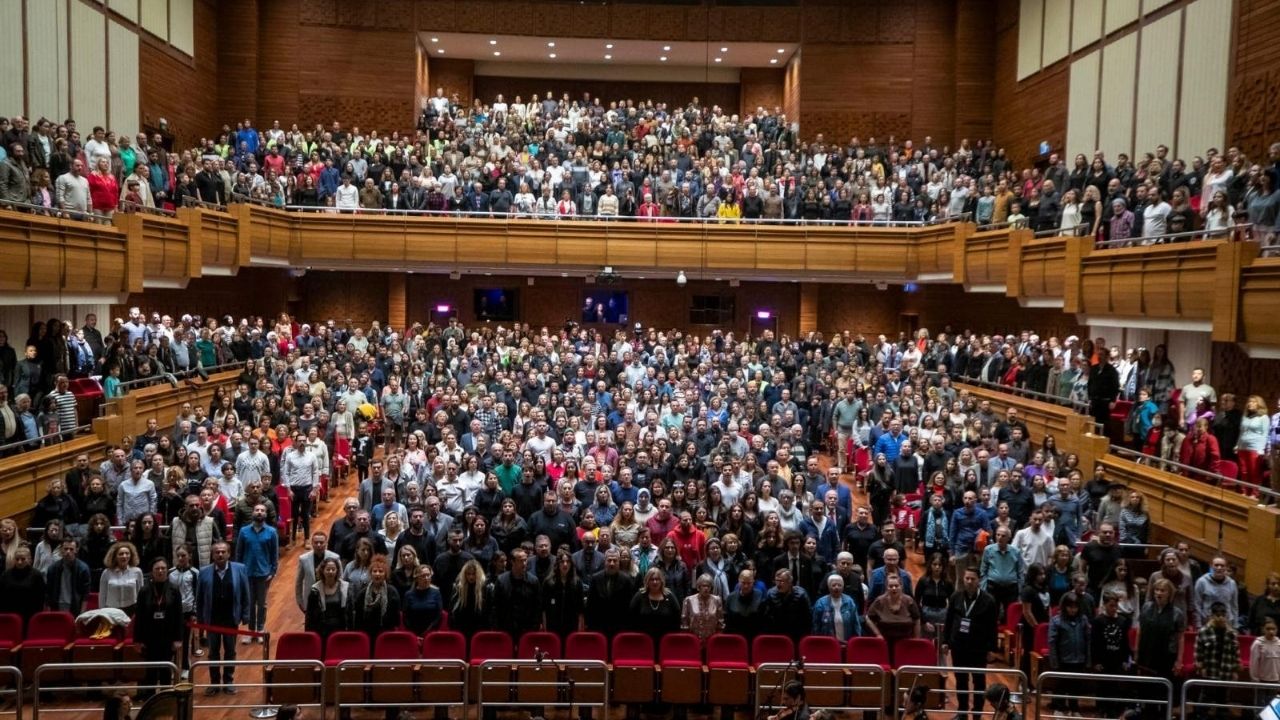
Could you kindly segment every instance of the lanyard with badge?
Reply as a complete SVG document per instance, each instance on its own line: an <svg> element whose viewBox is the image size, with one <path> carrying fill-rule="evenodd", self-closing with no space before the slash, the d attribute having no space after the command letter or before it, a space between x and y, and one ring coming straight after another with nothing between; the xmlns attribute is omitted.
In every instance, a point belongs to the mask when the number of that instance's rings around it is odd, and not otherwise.
<svg viewBox="0 0 1280 720"><path fill-rule="evenodd" d="M975 595L974 599L966 603L962 602L963 612L963 616L960 620L958 628L958 632L966 635L970 632L971 624L970 616L978 599Z"/></svg>

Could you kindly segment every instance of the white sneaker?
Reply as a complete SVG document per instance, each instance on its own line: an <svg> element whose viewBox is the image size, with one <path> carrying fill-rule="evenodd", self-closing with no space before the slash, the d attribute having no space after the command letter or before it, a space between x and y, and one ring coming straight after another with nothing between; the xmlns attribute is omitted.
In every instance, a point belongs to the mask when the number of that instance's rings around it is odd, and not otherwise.
<svg viewBox="0 0 1280 720"><path fill-rule="evenodd" d="M247 636L243 636L241 640L241 645L249 645L252 639L251 638Z"/></svg>

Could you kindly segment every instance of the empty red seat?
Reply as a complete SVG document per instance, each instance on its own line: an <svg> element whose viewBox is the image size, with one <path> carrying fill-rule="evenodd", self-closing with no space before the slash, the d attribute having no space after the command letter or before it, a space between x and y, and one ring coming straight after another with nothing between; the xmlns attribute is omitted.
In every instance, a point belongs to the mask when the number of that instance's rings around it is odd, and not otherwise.
<svg viewBox="0 0 1280 720"><path fill-rule="evenodd" d="M466 661L466 639L461 633L454 631L441 631L427 632L423 637L422 656L425 659Z"/></svg>
<svg viewBox="0 0 1280 720"><path fill-rule="evenodd" d="M479 631L472 637L470 651L468 657L470 664L479 665L488 660L513 658L513 643L510 635L502 631Z"/></svg>
<svg viewBox="0 0 1280 720"><path fill-rule="evenodd" d="M661 668L661 695L664 702L680 704L701 703L702 693L702 649L701 640L693 633L672 633L662 637L659 647L658 661Z"/></svg>
<svg viewBox="0 0 1280 720"><path fill-rule="evenodd" d="M613 700L620 703L631 703L652 702L654 694L655 666L655 650L652 638L645 634L624 631L613 638L611 652L614 669Z"/></svg>
<svg viewBox="0 0 1280 720"><path fill-rule="evenodd" d="M836 638L829 636L807 636L801 639L798 650L800 657L804 658L806 663L830 664L837 664L842 662L842 655L840 643Z"/></svg>
<svg viewBox="0 0 1280 720"><path fill-rule="evenodd" d="M932 639L924 638L907 638L900 640L894 645L892 659L894 668L899 668L905 666L923 666L928 667L937 665L937 656L936 647Z"/></svg>
<svg viewBox="0 0 1280 720"><path fill-rule="evenodd" d="M74 618L68 612L58 611L37 612L29 621L22 647L22 670L24 678L34 678L36 668L43 664L54 663L63 663L68 661L70 648L76 633Z"/></svg>
<svg viewBox="0 0 1280 720"><path fill-rule="evenodd" d="M536 655L540 652L544 655L544 659L555 660L561 658L561 641L557 634L545 631L526 632L520 639L517 655L519 659L537 659Z"/></svg>
<svg viewBox="0 0 1280 720"><path fill-rule="evenodd" d="M275 664L266 669L265 678L269 686L269 700L273 703L309 704L318 701L320 676L317 668L310 665L290 665L288 661L318 661L323 659L322 639L315 632L288 632L281 635L277 641L274 657Z"/></svg>
<svg viewBox="0 0 1280 720"><path fill-rule="evenodd" d="M416 698L415 685L417 674L414 664L419 658L419 637L413 633L405 631L394 631L380 634L374 644L374 659L381 662L372 666L369 675L370 701L383 706L414 702Z"/></svg>
<svg viewBox="0 0 1280 720"><path fill-rule="evenodd" d="M570 660L595 660L607 662L608 658L608 640L602 633L586 631L572 633L566 638L563 657Z"/></svg>
<svg viewBox="0 0 1280 720"><path fill-rule="evenodd" d="M795 646L790 637L782 635L759 635L752 641L751 662L757 669L760 665L776 663L788 663L795 659Z"/></svg>
<svg viewBox="0 0 1280 720"><path fill-rule="evenodd" d="M326 641L324 657L324 663L328 669L327 678L329 690L326 697L337 698L341 689L341 702L358 702L364 699L365 679L365 668L360 666L337 667L344 662L354 660L368 660L371 656L370 639L365 633L357 631L339 631L331 634Z"/></svg>
<svg viewBox="0 0 1280 720"><path fill-rule="evenodd" d="M605 702L604 687L607 683L608 670L598 667L567 667L565 671L566 678L575 680L571 701L578 704L595 704ZM568 661L596 661L602 663L608 663L608 639L599 632L584 631L571 633L565 640L563 658Z"/></svg>
<svg viewBox="0 0 1280 720"><path fill-rule="evenodd" d="M707 702L713 705L728 706L738 706L750 704L750 671L748 645L744 637L732 634L716 634L707 639L705 649L708 672L707 683Z"/></svg>
<svg viewBox="0 0 1280 720"><path fill-rule="evenodd" d="M891 667L889 658L887 642L881 637L851 637L846 647L845 659L849 664L876 665L888 671Z"/></svg>
<svg viewBox="0 0 1280 720"><path fill-rule="evenodd" d="M691 667L702 667L702 651L700 638L691 633L672 633L662 637L659 648L659 664L664 666Z"/></svg>

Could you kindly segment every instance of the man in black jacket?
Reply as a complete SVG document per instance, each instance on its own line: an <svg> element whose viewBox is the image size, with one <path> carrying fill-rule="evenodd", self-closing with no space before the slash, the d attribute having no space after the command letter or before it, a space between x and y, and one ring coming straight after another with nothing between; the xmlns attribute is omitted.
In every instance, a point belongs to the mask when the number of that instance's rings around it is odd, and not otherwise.
<svg viewBox="0 0 1280 720"><path fill-rule="evenodd" d="M761 608L762 620L761 626L773 633L785 635L797 643L812 631L812 608L809 598L804 589L794 585L793 578L790 570L781 567L774 573L774 587L767 592Z"/></svg>
<svg viewBox="0 0 1280 720"><path fill-rule="evenodd" d="M49 609L56 611L66 611L77 617L81 612L90 591L91 577L90 569L86 563L78 559L78 542L73 536L63 538L60 548L61 560L50 567L46 575L46 603Z"/></svg>
<svg viewBox="0 0 1280 720"><path fill-rule="evenodd" d="M605 554L605 568L591 576L588 583L584 613L585 626L588 630L602 633L607 637L611 637L626 628L630 601L636 590L634 578L620 572L620 551L616 548L610 548Z"/></svg>
<svg viewBox="0 0 1280 720"><path fill-rule="evenodd" d="M950 651L954 668L986 668L997 646L998 605L991 595L979 589L979 572L976 566L968 566L963 572L962 588L951 597L944 626L944 652ZM986 686L985 674L978 672L970 673L956 672L956 689L958 696L958 720L968 720L970 678L973 682L975 697L973 710L979 718L984 705L983 692Z"/></svg>
<svg viewBox="0 0 1280 720"><path fill-rule="evenodd" d="M497 580L495 587L495 606L504 610L499 615L499 629L507 631L513 637L519 637L526 632L537 630L541 627L541 610L540 585L537 579L528 574L528 557L525 550L518 548L512 551L510 570L501 574Z"/></svg>
<svg viewBox="0 0 1280 720"><path fill-rule="evenodd" d="M1112 409L1120 390L1118 371L1112 364L1105 359L1101 359L1098 364L1090 368L1087 384L1087 392L1090 404L1090 414L1098 424L1105 429Z"/></svg>

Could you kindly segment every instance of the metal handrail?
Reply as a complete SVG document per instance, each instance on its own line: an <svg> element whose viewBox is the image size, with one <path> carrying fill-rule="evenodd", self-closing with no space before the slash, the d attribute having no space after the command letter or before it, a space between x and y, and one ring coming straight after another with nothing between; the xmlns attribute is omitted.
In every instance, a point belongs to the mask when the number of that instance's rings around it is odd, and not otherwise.
<svg viewBox="0 0 1280 720"><path fill-rule="evenodd" d="M123 212L140 212L144 214L160 215L166 217L176 217L176 212L166 208L151 206L129 201L121 201L118 206L118 209Z"/></svg>
<svg viewBox="0 0 1280 720"><path fill-rule="evenodd" d="M1208 240L1227 237L1253 227L1252 223L1234 224L1227 228L1212 231L1206 230L1198 230L1147 236L1142 236L1113 240L1102 241L1095 243L1095 247L1103 249L1116 247L1143 246L1168 242L1175 239L1183 238L1190 239L1197 238Z"/></svg>
<svg viewBox="0 0 1280 720"><path fill-rule="evenodd" d="M893 709L896 714L903 711L904 694L908 697L912 686L918 683L929 688L929 694L952 695L961 696L960 689L948 690L945 680L939 687L933 687L929 682L923 682L920 678L935 675L945 677L949 674L983 675L1006 683L1009 690L1008 702L1013 706L1021 706L1024 717L1028 715L1025 711L1029 698L1028 690L1031 686L1026 675L1020 670L1008 668L999 668L951 666L907 666L898 667L894 672L895 690ZM969 705L975 709L983 700L984 691L973 687L963 692L975 700ZM971 710L973 717L994 716L994 708L985 711ZM912 685L903 686L903 676L913 676Z"/></svg>
<svg viewBox="0 0 1280 720"><path fill-rule="evenodd" d="M194 710L215 709L220 711L230 708L256 710L260 708L273 708L279 706L266 702L265 698L271 691L286 688L313 688L316 702L294 703L301 707L314 707L325 708L328 697L327 689L329 685L324 679L325 664L319 660L265 658L261 660L204 660L192 664L189 677L195 688L210 687L209 682L202 683L199 678L202 672L213 668L230 669L250 667L261 668L264 674L263 680L259 682L248 682L237 679L233 685L238 689L262 689L265 700L260 703L239 701L232 703L221 702L202 704L197 700L193 706ZM266 668L312 669L318 679L314 682L266 682L265 673ZM265 647L270 648L269 638ZM198 697L202 694L198 692L194 695ZM269 713L260 717L270 717Z"/></svg>
<svg viewBox="0 0 1280 720"><path fill-rule="evenodd" d="M1255 704L1258 698L1273 698L1280 697L1280 688L1275 683L1242 681L1212 680L1193 678L1183 683L1180 693L1180 718L1191 718L1196 716L1195 711L1241 709L1241 703L1216 702L1211 700L1190 700L1191 690L1198 689L1218 689L1224 691L1233 689L1242 690L1254 690ZM1270 700L1263 700L1262 704L1244 705L1259 710Z"/></svg>
<svg viewBox="0 0 1280 720"><path fill-rule="evenodd" d="M947 376L955 383L963 383L1000 391L1007 394L1027 397L1051 404L1068 407L1087 416L1089 407L1088 403L1037 391L1009 386L982 379L953 374ZM923 371L926 376L935 380L941 375L936 371Z"/></svg>
<svg viewBox="0 0 1280 720"><path fill-rule="evenodd" d="M881 700L887 687L886 680L892 675L878 664L840 663L803 663L803 669L798 668L796 663L762 663L756 667L757 678L772 672L780 673L785 682L789 673L794 679L806 672L834 671L872 678L867 684L853 685L843 682L837 685L819 685L805 681L806 692L810 694L829 692L849 693L850 699L869 692L877 693L874 705L850 705L846 706L821 704L811 701L813 707L848 713L873 712L879 713L883 708ZM758 681L755 690L754 707L757 712L776 709L780 698L772 696L775 685Z"/></svg>
<svg viewBox="0 0 1280 720"><path fill-rule="evenodd" d="M212 373L231 368L240 368L244 367L244 361L234 361L229 363L223 363L207 368L200 366L188 369L179 373L171 373L167 372L157 375L121 382L118 387L122 390L138 386L147 386L167 381L176 386L176 381L180 379L187 379L199 374L202 370L206 373Z"/></svg>
<svg viewBox="0 0 1280 720"><path fill-rule="evenodd" d="M1081 230L1090 227L1088 223L1079 223L1067 229L1060 228L1054 228L1038 231L1034 234L1034 238L1039 239L1053 237L1079 237Z"/></svg>
<svg viewBox="0 0 1280 720"><path fill-rule="evenodd" d="M48 216L85 221L90 221L107 224L111 221L110 217L90 210L85 211L71 210L58 207L50 208L26 202L0 199L0 207L8 207Z"/></svg>
<svg viewBox="0 0 1280 720"><path fill-rule="evenodd" d="M457 659L432 659L415 657L404 659L356 659L343 661L337 665L336 678L333 702L340 716L353 707L384 708L400 707L405 708L427 708L466 707L470 694L468 690L471 679L466 660ZM378 688L407 689L421 689L420 699L406 702L379 702L372 699ZM414 669L408 681L372 681L372 671L380 667ZM452 668L458 670L459 680L425 680L419 676L422 667L434 669ZM445 689L458 698L458 702L436 701L427 697L428 692L440 688ZM363 673L353 683L345 680L343 670L353 669L369 671L370 678ZM354 690L359 700L347 701L343 698ZM370 689L370 698L366 700L363 693L366 688Z"/></svg>
<svg viewBox="0 0 1280 720"><path fill-rule="evenodd" d="M53 438L60 438L69 439L92 429L92 423L85 423L87 424L78 425L67 431L61 431L54 433L45 434L34 438L30 438L19 441L15 441L4 445L0 445L0 455L8 450L19 449L31 445L30 450L37 449L43 445L32 445Z"/></svg>
<svg viewBox="0 0 1280 720"><path fill-rule="evenodd" d="M1037 718L1049 717L1045 701L1062 700L1098 700L1144 706L1144 711L1149 706L1164 706L1163 718L1171 720L1173 707L1173 687L1169 680L1160 677L1142 676L1120 676L1097 673L1082 673L1050 671L1040 673L1037 678L1035 704ZM1092 684L1103 683L1116 684L1122 688L1123 695L1116 697L1106 697L1081 693L1066 694L1058 692L1046 692L1046 680L1062 681L1070 687L1088 687ZM1164 699L1150 699L1139 697L1135 685L1157 686L1164 690Z"/></svg>
<svg viewBox="0 0 1280 720"><path fill-rule="evenodd" d="M763 218L737 218L730 222L725 222L718 218L663 216L652 218L645 218L638 216L548 216L518 213L513 210L505 213L437 210L369 208L339 208L324 206L285 205L281 208L269 206L273 209L300 212L318 212L351 214L420 216L427 217L494 219L507 220L516 219L564 222L602 221L607 222L658 221L700 225L747 224L797 226L813 225L839 227L927 227L968 221L967 213L936 222L916 221L892 221L838 220L820 219L814 220Z"/></svg>
<svg viewBox="0 0 1280 720"><path fill-rule="evenodd" d="M44 686L41 682L41 676L52 673L75 673L77 677L90 670L111 671L122 675L126 671L143 671L148 669L167 670L171 681L167 684L146 685L141 683L121 683L117 688L133 691L157 691L169 690L178 682L179 672L175 663L166 661L147 661L143 662L51 663L42 664L36 668L33 680L32 702L33 720L37 720L41 715L42 696L47 697L52 694L77 693L96 697L113 686L108 683L68 683L56 686ZM72 708L58 707L45 710L46 714L57 713L83 713L88 708Z"/></svg>
<svg viewBox="0 0 1280 720"><path fill-rule="evenodd" d="M192 207L196 206L225 212L229 211L227 205L223 204L215 203L204 201L192 196L183 196L183 207Z"/></svg>
<svg viewBox="0 0 1280 720"><path fill-rule="evenodd" d="M540 707L560 702L550 703L539 700L520 700L518 694L514 697L500 697L495 701L485 701L485 689L487 685L498 684L518 693L520 687L533 688L553 688L563 691L568 702L580 708L598 707L604 709L608 708L610 677L607 664L599 660L532 660L494 659L481 662L476 681L476 705L483 712L488 704L498 704L504 707ZM521 668L555 668L560 671L576 669L601 672L601 680L597 682L569 678L541 681L515 682L509 678L504 681L486 682L485 677L491 669L508 669L514 672ZM594 691L598 689L600 693L598 701L586 700L576 696L576 688Z"/></svg>
<svg viewBox="0 0 1280 720"><path fill-rule="evenodd" d="M0 678L7 678L8 685L0 689L0 702L11 699L13 703L12 714L18 720L23 719L24 687L22 673L18 667L12 666L0 666ZM0 710L0 715L9 715L7 711Z"/></svg>
<svg viewBox="0 0 1280 720"><path fill-rule="evenodd" d="M1280 493L1268 487L1228 477L1219 473L1215 473L1191 466L1172 460L1168 460L1118 445L1110 445L1109 452L1113 454L1140 464L1148 465L1171 466L1190 474L1211 481L1215 486L1223 487L1228 483L1247 488L1259 494L1280 500Z"/></svg>

